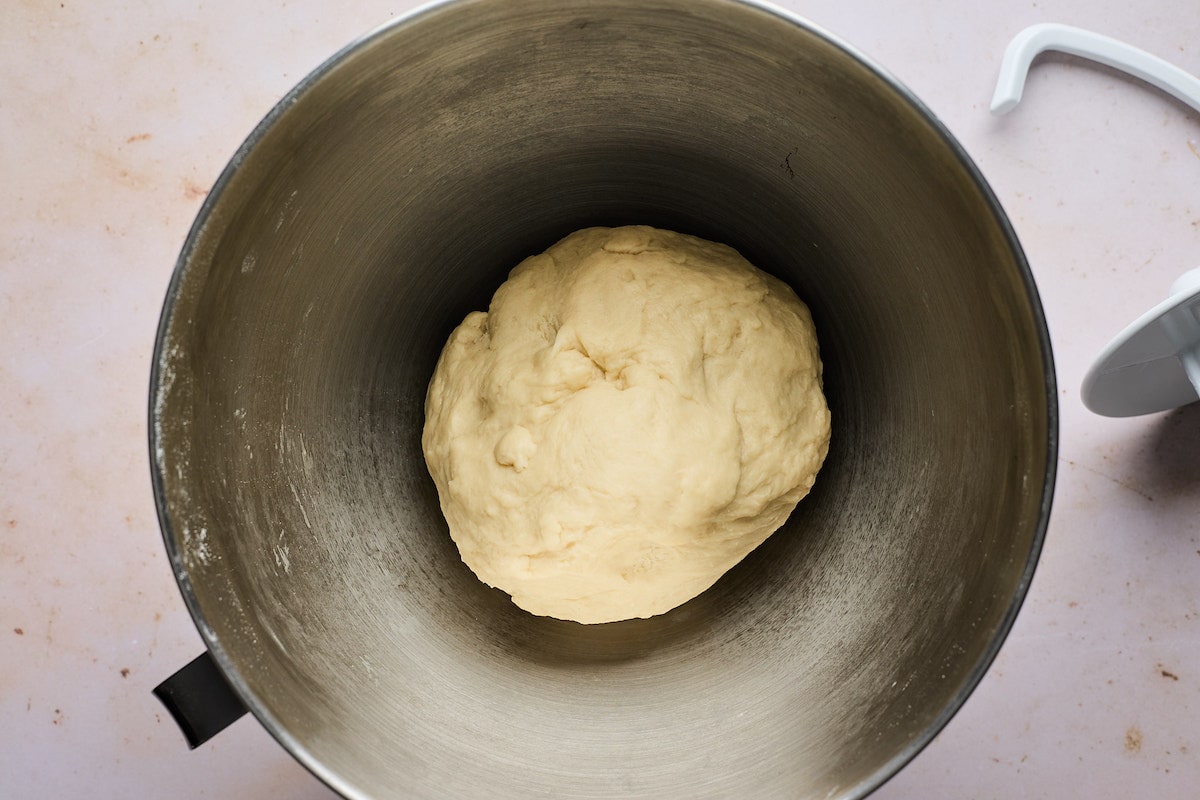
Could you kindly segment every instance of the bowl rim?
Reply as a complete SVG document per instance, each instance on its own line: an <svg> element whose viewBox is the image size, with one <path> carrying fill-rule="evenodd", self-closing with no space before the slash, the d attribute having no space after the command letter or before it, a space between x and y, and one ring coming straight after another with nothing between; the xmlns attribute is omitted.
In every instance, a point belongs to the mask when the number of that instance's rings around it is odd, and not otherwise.
<svg viewBox="0 0 1200 800"><path fill-rule="evenodd" d="M409 26L463 0L432 0L381 24L350 41L306 75L275 104L237 148L201 204L174 265L159 318L150 370L148 432L152 486L161 534L183 601L210 655L242 702L286 752L329 788L349 800L372 800L372 796L332 769L306 747L268 709L262 699L248 685L201 611L168 509L158 416L165 391L163 366L167 337L184 279L218 201L249 154L296 102L350 57L386 37L397 28ZM1049 331L1041 299L1027 259L1008 216L980 170L943 122L898 78L847 41L798 14L763 0L706 0L734 5L771 16L822 40L847 54L917 112L960 164L985 201L1016 263L1029 302L1043 364L1047 431L1045 474L1037 521L1026 561L1008 606L992 638L949 703L900 752L878 766L863 779L846 788L843 798L860 800L880 788L925 749L959 711L982 680L1009 635L1030 588L1048 528L1056 480L1059 437L1059 412L1056 375Z"/></svg>

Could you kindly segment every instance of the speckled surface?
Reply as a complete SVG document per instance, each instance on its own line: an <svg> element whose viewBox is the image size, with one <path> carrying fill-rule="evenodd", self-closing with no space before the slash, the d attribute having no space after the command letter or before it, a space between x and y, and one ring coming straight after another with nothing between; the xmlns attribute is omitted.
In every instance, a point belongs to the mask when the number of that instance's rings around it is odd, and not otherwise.
<svg viewBox="0 0 1200 800"><path fill-rule="evenodd" d="M203 195L237 145L272 104L310 69L354 37L415 4L401 1L235 3L16 2L5 4L0 34L0 449L0 793L7 797L331 797L249 717L192 753L149 690L201 649L162 552L150 489L144 426L149 364L158 312L176 255ZM1051 0L970 4L944 0L813 0L784 4L851 42L906 82L960 138L1007 207L1033 266L1051 327L1061 389L1061 460L1055 508L1040 568L1021 616L994 666L972 698L933 744L875 796L881 798L1195 797L1200 779L1200 406L1128 421L1098 418L1081 407L1079 385L1091 359L1114 333L1165 296L1172 279L1200 259L1200 115L1113 72L1050 56L1034 69L1021 107L999 121L985 111L1001 53L1010 36L1035 21L1062 21L1117 36L1200 73L1200 17L1192 0Z"/></svg>

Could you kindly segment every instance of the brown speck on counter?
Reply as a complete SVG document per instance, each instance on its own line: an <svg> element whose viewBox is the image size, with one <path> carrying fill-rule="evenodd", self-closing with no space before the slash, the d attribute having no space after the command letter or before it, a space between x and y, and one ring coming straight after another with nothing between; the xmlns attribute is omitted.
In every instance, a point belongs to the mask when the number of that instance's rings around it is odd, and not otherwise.
<svg viewBox="0 0 1200 800"><path fill-rule="evenodd" d="M24 632L23 628L19 627L13 627L13 633L19 636L23 636Z"/></svg>
<svg viewBox="0 0 1200 800"><path fill-rule="evenodd" d="M1143 743L1143 736L1141 730L1135 726L1130 726L1125 733L1124 742L1124 746L1127 752L1136 753L1140 751Z"/></svg>
<svg viewBox="0 0 1200 800"><path fill-rule="evenodd" d="M183 194L186 199L191 200L197 200L206 196L208 191L189 179L184 179L184 189Z"/></svg>
<svg viewBox="0 0 1200 800"><path fill-rule="evenodd" d="M1073 468L1078 467L1092 474L1105 479L1140 496L1148 502L1153 502L1154 498L1146 492L1137 486L1129 482L1092 468L1063 457L1059 457L1059 461L1066 463L1069 467Z"/></svg>
<svg viewBox="0 0 1200 800"><path fill-rule="evenodd" d="M1067 603L1068 608L1074 608L1078 607L1079 603L1076 601L1071 601Z"/></svg>
<svg viewBox="0 0 1200 800"><path fill-rule="evenodd" d="M18 522L15 518L11 518L6 520L6 524L10 529L17 527ZM1200 553L1200 551L1197 552Z"/></svg>
<svg viewBox="0 0 1200 800"><path fill-rule="evenodd" d="M1197 144L1193 140L1189 139L1187 142L1188 147L1197 158L1200 158L1200 149L1198 149Z"/></svg>
<svg viewBox="0 0 1200 800"><path fill-rule="evenodd" d="M155 612L154 615L154 621L157 622L161 621L162 616L160 612Z"/></svg>
<svg viewBox="0 0 1200 800"><path fill-rule="evenodd" d="M52 720L52 724L57 726L61 724L64 719L60 708L54 708L54 716Z"/></svg>
<svg viewBox="0 0 1200 800"><path fill-rule="evenodd" d="M120 671L120 675L124 678L128 678L130 674L131 670L128 668L122 668Z"/></svg>
<svg viewBox="0 0 1200 800"><path fill-rule="evenodd" d="M1160 669L1160 673L1162 677L1175 681L1178 681L1179 679L1177 675L1165 669Z"/></svg>
<svg viewBox="0 0 1200 800"><path fill-rule="evenodd" d="M149 133L142 133L138 134L132 135L126 139L126 143L131 143L148 140L152 138L152 135Z"/></svg>

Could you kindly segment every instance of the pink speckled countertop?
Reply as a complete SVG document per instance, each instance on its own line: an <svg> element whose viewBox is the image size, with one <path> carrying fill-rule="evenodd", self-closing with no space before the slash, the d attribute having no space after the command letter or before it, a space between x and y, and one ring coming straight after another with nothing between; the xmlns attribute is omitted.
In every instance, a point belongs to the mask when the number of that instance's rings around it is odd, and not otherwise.
<svg viewBox="0 0 1200 800"><path fill-rule="evenodd" d="M150 488L145 427L149 364L160 304L180 245L202 198L230 154L272 104L309 70L358 34L415 5L407 0L164 3L10 0L0 14L0 652L0 797L331 798L250 716L193 753L149 690L202 649L163 554ZM1111 72L1059 57L1035 67L1022 105L1009 117L994 120L986 111L1001 52L1013 33L1037 21L1061 21L1115 35L1200 74L1200 11L1193 0L994 0L986 5L945 0L811 0L784 4L851 42L904 80L947 124L976 160L1012 217L1038 281L1052 333L1061 390L1061 463L1052 524L1032 591L1008 641L980 688L932 745L875 796L879 798L1195 798L1200 788L1200 404L1169 414L1120 421L1094 417L1079 402L1079 384L1092 358L1115 332L1161 299L1178 273L1200 264L1200 114Z"/></svg>

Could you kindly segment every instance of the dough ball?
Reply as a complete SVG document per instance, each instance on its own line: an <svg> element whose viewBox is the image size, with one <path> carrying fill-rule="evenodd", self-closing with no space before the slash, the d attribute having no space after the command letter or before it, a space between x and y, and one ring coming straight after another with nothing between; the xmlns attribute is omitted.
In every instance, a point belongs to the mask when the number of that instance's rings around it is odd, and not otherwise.
<svg viewBox="0 0 1200 800"><path fill-rule="evenodd" d="M778 528L810 489L827 453L831 419L822 391L822 367L810 312L788 286L755 268L730 247L669 231L636 226L580 230L518 265L495 293L487 313L472 312L452 334L441 355L427 394L423 449L452 536L465 563L486 583L510 593L517 606L537 614L592 624L661 614L700 594Z"/></svg>

